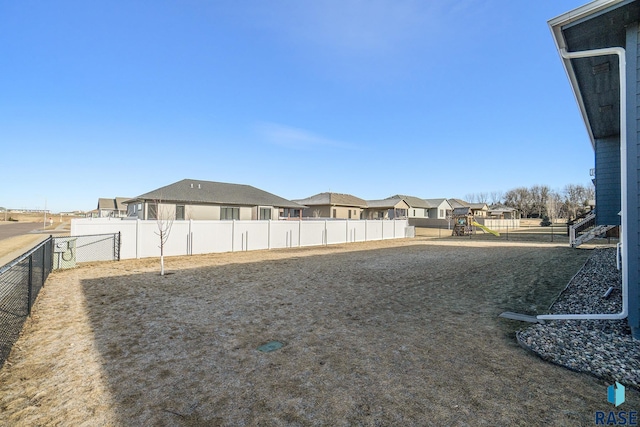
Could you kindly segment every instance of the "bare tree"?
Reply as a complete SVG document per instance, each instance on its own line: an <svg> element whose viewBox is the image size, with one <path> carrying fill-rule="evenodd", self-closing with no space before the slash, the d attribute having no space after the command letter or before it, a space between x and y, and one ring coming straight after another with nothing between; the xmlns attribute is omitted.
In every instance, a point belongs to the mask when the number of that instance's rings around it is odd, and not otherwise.
<svg viewBox="0 0 640 427"><path fill-rule="evenodd" d="M547 199L546 204L546 208L547 214L551 222L554 223L560 217L561 213L562 203L562 199L561 195L554 191L551 191Z"/></svg>
<svg viewBox="0 0 640 427"><path fill-rule="evenodd" d="M491 204L494 205L499 204L503 202L504 194L502 191L491 191L490 196Z"/></svg>
<svg viewBox="0 0 640 427"><path fill-rule="evenodd" d="M551 191L549 187L545 185L535 185L529 190L532 203L532 213L536 213L538 218L542 218L546 210L547 201L549 197Z"/></svg>
<svg viewBox="0 0 640 427"><path fill-rule="evenodd" d="M569 217L574 219L578 217L584 210L586 204L588 200L588 192L586 188L581 185L570 184L565 186L563 191L564 195L565 201L569 215Z"/></svg>
<svg viewBox="0 0 640 427"><path fill-rule="evenodd" d="M525 187L519 187L508 191L505 195L505 199L504 201L505 205L516 209L521 212L524 218L528 218L530 216L532 209L532 200L531 193L529 189Z"/></svg>
<svg viewBox="0 0 640 427"><path fill-rule="evenodd" d="M160 274L162 277L165 273L164 266L164 247L169 237L175 216L168 208L167 205L161 205L161 199L155 200L154 201L153 205L148 206L150 210L155 209L155 217L158 230L155 234L159 236L160 240L159 249L160 247L160 262L161 270Z"/></svg>
<svg viewBox="0 0 640 427"><path fill-rule="evenodd" d="M486 192L480 192L476 194L476 202L479 203L485 203L485 205L488 201L488 193Z"/></svg>

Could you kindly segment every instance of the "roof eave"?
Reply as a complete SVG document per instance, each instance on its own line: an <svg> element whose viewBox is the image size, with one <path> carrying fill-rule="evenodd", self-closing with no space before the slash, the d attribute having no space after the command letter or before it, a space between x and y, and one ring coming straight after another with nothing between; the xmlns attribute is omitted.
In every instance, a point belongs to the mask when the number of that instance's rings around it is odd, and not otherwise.
<svg viewBox="0 0 640 427"><path fill-rule="evenodd" d="M568 50L566 42L561 29L569 24L589 17L626 0L596 0L579 7L556 17L548 21L548 23L555 45L572 88L573 94L579 109L589 136L592 147L595 151L595 140L590 122L587 115L586 109L570 59L565 58L561 55L562 50Z"/></svg>

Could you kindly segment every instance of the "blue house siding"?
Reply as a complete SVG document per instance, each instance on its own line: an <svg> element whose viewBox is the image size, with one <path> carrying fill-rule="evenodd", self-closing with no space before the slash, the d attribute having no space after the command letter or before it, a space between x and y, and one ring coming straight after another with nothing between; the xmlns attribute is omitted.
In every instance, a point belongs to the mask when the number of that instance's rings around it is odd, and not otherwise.
<svg viewBox="0 0 640 427"><path fill-rule="evenodd" d="M620 195L621 191L620 166L620 140L618 136L608 138L596 139L595 143L596 195L596 221L598 225L620 225L620 218L619 214L621 207Z"/></svg>
<svg viewBox="0 0 640 427"><path fill-rule="evenodd" d="M640 149L640 113L639 109L640 85L638 81L640 77L639 60L640 51L638 31L638 23L627 27L626 39L627 85L627 160L627 207L626 211L628 228L626 235L627 240L626 245L628 253L628 266L623 266L628 271L629 297L629 310L628 323L632 331L633 337L640 340L640 238L639 234L640 226L640 161L639 157Z"/></svg>

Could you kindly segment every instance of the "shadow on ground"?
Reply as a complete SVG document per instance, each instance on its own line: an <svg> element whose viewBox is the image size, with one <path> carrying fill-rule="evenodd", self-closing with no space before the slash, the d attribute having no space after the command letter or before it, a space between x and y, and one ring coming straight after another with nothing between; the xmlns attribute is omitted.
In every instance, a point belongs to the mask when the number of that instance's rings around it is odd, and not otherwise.
<svg viewBox="0 0 640 427"><path fill-rule="evenodd" d="M206 266L206 257L194 257L200 268L174 268L172 275L161 277L155 272L136 272L139 261L125 261L114 265L114 276L92 278L83 271L81 282L94 340L101 357L106 380L120 424L159 425L351 425L453 425L464 424L511 425L590 425L596 410L607 410L606 385L591 377L570 372L539 360L519 347L512 336L522 324L496 317L501 311L543 312L587 259L589 252L560 247L471 247L433 244L412 244L386 249L336 253L299 257L294 250L283 253L283 258L266 261ZM285 345L270 354L257 351L258 346L274 340ZM630 406L640 403L635 391L628 396Z"/></svg>

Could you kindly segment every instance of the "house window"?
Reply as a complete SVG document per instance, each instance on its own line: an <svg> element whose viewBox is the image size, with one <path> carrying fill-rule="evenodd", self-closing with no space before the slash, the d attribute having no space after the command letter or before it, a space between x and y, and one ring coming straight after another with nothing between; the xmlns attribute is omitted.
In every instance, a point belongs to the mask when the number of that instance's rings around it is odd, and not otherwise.
<svg viewBox="0 0 640 427"><path fill-rule="evenodd" d="M336 213L336 209L333 209L333 218L336 218L337 217Z"/></svg>
<svg viewBox="0 0 640 427"><path fill-rule="evenodd" d="M157 219L158 211L158 207L157 203L149 203L148 206L147 211L148 209L147 215L147 219L151 220L155 220Z"/></svg>
<svg viewBox="0 0 640 427"><path fill-rule="evenodd" d="M220 219L223 220L238 220L239 218L239 208L237 207L221 207L220 210Z"/></svg>
<svg viewBox="0 0 640 427"><path fill-rule="evenodd" d="M288 217L294 218L299 217L301 216L301 212L300 209L296 209L286 208L281 212L283 212L282 216L286 218L290 218Z"/></svg>
<svg viewBox="0 0 640 427"><path fill-rule="evenodd" d="M413 214L414 218L416 215L416 211L417 210L413 209Z"/></svg>
<svg viewBox="0 0 640 427"><path fill-rule="evenodd" d="M349 208L348 214L348 218L351 219L352 217L352 212Z"/></svg>
<svg viewBox="0 0 640 427"><path fill-rule="evenodd" d="M176 205L176 220L184 220L185 218L185 206L183 205Z"/></svg>
<svg viewBox="0 0 640 427"><path fill-rule="evenodd" d="M426 207L424 210L424 217L427 218L429 217L428 210Z"/></svg>
<svg viewBox="0 0 640 427"><path fill-rule="evenodd" d="M444 210L442 209L440 209L440 216L441 218L445 216Z"/></svg>
<svg viewBox="0 0 640 427"><path fill-rule="evenodd" d="M262 220L271 220L271 208L260 208L259 211L259 219Z"/></svg>

